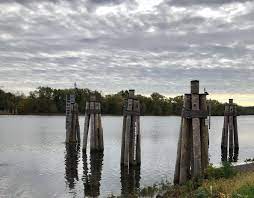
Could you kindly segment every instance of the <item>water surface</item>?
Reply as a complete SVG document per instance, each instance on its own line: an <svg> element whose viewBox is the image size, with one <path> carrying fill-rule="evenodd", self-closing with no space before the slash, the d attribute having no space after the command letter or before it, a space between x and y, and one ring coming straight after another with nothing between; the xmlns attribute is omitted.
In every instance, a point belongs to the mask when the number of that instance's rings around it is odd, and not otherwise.
<svg viewBox="0 0 254 198"><path fill-rule="evenodd" d="M174 170L179 129L180 122L180 118L175 116L161 117L157 117L151 116L141 117L141 136L142 163L140 169L134 169L129 172L120 168L120 161L122 117L118 116L103 116L102 121L104 132L104 153L91 156L89 152L86 154L82 153L82 147L65 145L65 116L0 116L0 197L69 197L98 196L105 197L113 193L117 195L125 193L136 188L147 186L166 179L172 181ZM238 118L239 132L239 143L240 147L239 156L239 161L242 162L247 158L254 157L253 150L254 152L254 116L241 116ZM220 147L222 126L223 126L223 117L212 117L212 123L210 133L210 146L209 150L210 162L216 164L220 163L221 159ZM81 131L83 131L84 117L80 116Z"/></svg>

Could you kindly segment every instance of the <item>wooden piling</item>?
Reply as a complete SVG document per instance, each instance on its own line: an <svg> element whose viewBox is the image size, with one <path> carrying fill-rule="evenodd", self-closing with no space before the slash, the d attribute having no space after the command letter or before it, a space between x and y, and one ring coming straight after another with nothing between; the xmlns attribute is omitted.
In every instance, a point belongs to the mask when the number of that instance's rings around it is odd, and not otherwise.
<svg viewBox="0 0 254 198"><path fill-rule="evenodd" d="M80 141L80 133L79 120L79 116L78 105L79 104L75 103L75 96L73 95L68 95L70 96L66 96L66 143L79 143Z"/></svg>
<svg viewBox="0 0 254 198"><path fill-rule="evenodd" d="M201 123L201 151L202 169L203 174L205 170L205 169L208 165L209 161L208 156L208 148L209 140L208 127L207 123L208 124L205 118L201 118L200 125ZM207 108L206 94L201 94L200 97L200 109L201 111L205 111L209 110Z"/></svg>
<svg viewBox="0 0 254 198"><path fill-rule="evenodd" d="M175 168L174 177L174 184L179 184L180 172L180 166L181 152L181 148L182 132L183 118L181 118L181 122L179 134L178 140L177 153Z"/></svg>
<svg viewBox="0 0 254 198"><path fill-rule="evenodd" d="M184 97L184 107L183 105L181 124L179 137L178 142L177 155L175 168L174 181L175 184L184 184L187 180L191 178L196 179L203 175L208 165L208 138L209 140L208 132L208 128L206 120L208 115L206 98L207 92L203 94L199 94L199 81L191 81L191 94L185 94Z"/></svg>
<svg viewBox="0 0 254 198"><path fill-rule="evenodd" d="M233 122L234 128L234 147L235 153L237 153L239 149L239 145L238 134L238 130L237 115L237 108L235 105L234 110Z"/></svg>
<svg viewBox="0 0 254 198"><path fill-rule="evenodd" d="M137 133L136 136L137 134L136 139L136 164L139 165L141 164L141 140L140 125L140 117L138 116L136 116L136 129ZM140 112L140 103L138 102L137 112Z"/></svg>
<svg viewBox="0 0 254 198"><path fill-rule="evenodd" d="M233 151L234 144L234 140L233 137L234 133L233 118L233 114L234 110L233 105L233 100L231 99L229 99L229 114L230 112L229 119L229 151Z"/></svg>
<svg viewBox="0 0 254 198"><path fill-rule="evenodd" d="M127 116L125 115L123 115L123 124L122 133L122 137L121 152L121 164L124 164L124 160L125 146L125 139L126 125L126 120ZM124 104L124 109L125 109L127 105L127 101L125 99Z"/></svg>
<svg viewBox="0 0 254 198"><path fill-rule="evenodd" d="M221 147L221 151L223 156L225 156L221 159L224 161L226 161L225 155L226 157L227 155L227 150L229 153L229 161L234 161L238 159L239 144L238 139L238 135L237 116L237 111L236 106L235 104L234 106L233 99L229 99L229 103L225 104L224 122L222 134Z"/></svg>
<svg viewBox="0 0 254 198"><path fill-rule="evenodd" d="M190 135L191 126L191 122L189 119L183 118L182 130L181 141L181 146L180 165L180 171L179 184L182 184L186 182L190 174L190 159L189 148L190 138L192 138ZM184 108L188 110L192 109L191 108L191 95L187 94L185 94L184 99Z"/></svg>
<svg viewBox="0 0 254 198"><path fill-rule="evenodd" d="M131 166L140 165L141 161L141 151L140 138L141 140L140 131L140 104L134 94L134 90L129 90L129 94L127 99L126 99L124 103L123 122L122 136L121 155L121 165L128 167Z"/></svg>
<svg viewBox="0 0 254 198"><path fill-rule="evenodd" d="M99 148L100 150L104 150L104 146L103 131L101 117L101 112L100 114L101 109L101 105L102 104L98 103L98 107L99 107L98 111L99 111L98 115L99 127L98 126L99 130Z"/></svg>
<svg viewBox="0 0 254 198"><path fill-rule="evenodd" d="M87 146L87 141L89 129L90 118L90 114L86 112L89 110L89 106L90 106L89 102L87 102L86 105L85 119L84 128L83 144L83 150L86 150Z"/></svg>
<svg viewBox="0 0 254 198"><path fill-rule="evenodd" d="M221 149L223 149L224 153L226 151L227 153L228 145L228 121L229 107L227 104L225 105L224 118L223 130L222 134Z"/></svg>
<svg viewBox="0 0 254 198"><path fill-rule="evenodd" d="M194 174L193 176L197 178L201 175L201 149L200 132L200 119L198 118L193 118L192 121L193 140L193 154L194 166L193 168ZM192 110L196 111L200 110L199 105L199 94L197 93L193 93L192 91ZM193 84L192 86L194 86Z"/></svg>
<svg viewBox="0 0 254 198"><path fill-rule="evenodd" d="M97 151L103 151L104 149L103 136L103 132L101 120L101 105L99 101L97 101L96 96L92 94L90 97L88 102L86 102L86 109L85 116L84 131L83 146L83 150L85 150L86 152L87 146L87 141L89 130L90 127L90 152Z"/></svg>
<svg viewBox="0 0 254 198"><path fill-rule="evenodd" d="M235 157L233 156L238 156L239 147L238 136L237 116L237 112L236 105L234 105L233 100L234 99L229 99L229 103L227 104L225 104L224 121L223 129L222 133L221 150L223 157L224 155L224 157L221 159L225 161L225 157L226 155L227 157L227 152L229 152L229 161L234 161L239 157Z"/></svg>
<svg viewBox="0 0 254 198"><path fill-rule="evenodd" d="M131 115L127 115L126 122L126 126L125 130L126 128L125 135L125 144L124 149L125 147L124 156L124 166L129 166L129 156L130 144L129 146L130 138L131 122L132 121L131 117L132 117ZM131 111L132 109L133 103L132 105L133 100L132 99L128 99L127 111Z"/></svg>

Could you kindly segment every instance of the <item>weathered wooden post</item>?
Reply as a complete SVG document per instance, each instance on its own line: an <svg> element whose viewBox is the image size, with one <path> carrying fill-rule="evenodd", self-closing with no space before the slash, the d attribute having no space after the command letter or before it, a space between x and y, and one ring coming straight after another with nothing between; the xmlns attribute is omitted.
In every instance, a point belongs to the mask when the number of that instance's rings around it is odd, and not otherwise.
<svg viewBox="0 0 254 198"><path fill-rule="evenodd" d="M227 151L229 151L229 161L233 161L233 153L235 153L237 157L238 156L239 147L238 136L237 116L237 112L236 105L233 104L233 99L229 99L229 103L225 104L224 119L224 123L222 132L221 147L222 156L225 156L221 158L224 162L227 158ZM234 158L235 159L234 160L238 158Z"/></svg>
<svg viewBox="0 0 254 198"><path fill-rule="evenodd" d="M207 108L206 96L208 93L199 94L199 81L195 80L196 81L191 81L191 94L184 94L184 102L183 106L181 124L178 143L176 163L175 169L174 180L174 184L183 184L189 179L193 178L194 179L203 176L203 174L208 165L208 141L209 137L208 132L208 124L206 120L208 115Z"/></svg>
<svg viewBox="0 0 254 198"><path fill-rule="evenodd" d="M89 129L89 124L90 126L90 151L103 151L104 149L103 135L103 131L101 121L101 103L96 99L95 95L91 95L90 98L91 99L87 102L86 103L85 122L84 127L83 146L83 150L86 150L87 146L87 141Z"/></svg>
<svg viewBox="0 0 254 198"><path fill-rule="evenodd" d="M78 105L79 104L75 103L75 95L67 95L66 98L66 143L80 143L80 134L79 117Z"/></svg>
<svg viewBox="0 0 254 198"><path fill-rule="evenodd" d="M135 96L135 91L133 90L129 90L129 94L127 100L126 98L124 102L123 119L123 127L122 136L121 157L121 165L128 167L134 165L140 165L141 163L141 147L140 126L140 104L138 100Z"/></svg>

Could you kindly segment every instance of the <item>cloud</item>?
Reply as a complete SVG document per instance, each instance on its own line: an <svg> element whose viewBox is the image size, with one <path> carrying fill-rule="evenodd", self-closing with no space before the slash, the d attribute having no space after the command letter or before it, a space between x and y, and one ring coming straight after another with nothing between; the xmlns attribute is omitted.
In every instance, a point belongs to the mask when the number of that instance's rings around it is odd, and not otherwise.
<svg viewBox="0 0 254 198"><path fill-rule="evenodd" d="M154 91L160 92L168 95L181 94L188 91L189 81L193 79L201 79L202 86L217 94L230 93L253 93L254 47L253 33L254 29L254 1L199 1L195 0L183 1L159 1L129 0L125 1L115 0L76 0L72 1L60 0L44 0L39 2L34 0L7 0L0 3L0 84L9 90L22 90L26 92L40 86L49 86L61 88L71 87L75 81L81 86L104 91L105 93L118 91L122 89L135 88L138 93L149 94Z"/></svg>

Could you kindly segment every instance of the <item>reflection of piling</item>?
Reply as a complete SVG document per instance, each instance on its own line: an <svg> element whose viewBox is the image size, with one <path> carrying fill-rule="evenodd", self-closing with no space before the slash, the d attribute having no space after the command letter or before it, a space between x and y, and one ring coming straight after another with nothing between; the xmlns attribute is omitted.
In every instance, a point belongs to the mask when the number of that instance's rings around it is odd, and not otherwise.
<svg viewBox="0 0 254 198"><path fill-rule="evenodd" d="M121 193L123 197L132 197L138 190L140 186L140 166L133 166L128 168L124 166L121 166Z"/></svg>
<svg viewBox="0 0 254 198"><path fill-rule="evenodd" d="M239 144L238 139L238 135L237 116L237 112L236 105L233 104L233 99L229 99L229 103L225 105L224 119L224 123L222 132L221 149L222 155L225 155L229 150L229 161L236 161L234 160L238 158ZM233 157L233 156L237 156L237 157ZM224 156L223 161L225 158Z"/></svg>
<svg viewBox="0 0 254 198"><path fill-rule="evenodd" d="M80 141L80 134L79 117L78 105L79 104L75 103L75 95L68 95L70 96L66 96L66 143L79 143Z"/></svg>
<svg viewBox="0 0 254 198"><path fill-rule="evenodd" d="M85 120L84 129L83 146L83 150L86 150L87 146L87 141L89 129L89 124L91 129L89 130L91 131L90 138L90 151L102 151L104 150L103 135L103 131L101 121L101 105L99 101L97 101L95 96L93 94L90 98L90 101L86 103L86 107Z"/></svg>
<svg viewBox="0 0 254 198"><path fill-rule="evenodd" d="M121 165L127 166L127 167L131 165L140 165L141 161L141 157L140 128L140 104L134 94L135 90L129 90L129 94L127 99L126 99L124 103L123 124L122 138L121 153Z"/></svg>
<svg viewBox="0 0 254 198"><path fill-rule="evenodd" d="M188 179L193 178L197 178L203 175L204 171L208 165L208 128L206 120L208 115L207 110L207 106L206 97L207 93L199 94L199 81L191 81L191 94L185 94L184 99L184 104L182 113L182 117L178 144L176 164L175 168L174 181L175 184L181 184L185 183Z"/></svg>
<svg viewBox="0 0 254 198"><path fill-rule="evenodd" d="M66 148L65 163L65 178L68 185L70 189L74 189L75 184L75 180L78 181L78 167L79 155L80 145L78 144L66 144Z"/></svg>
<svg viewBox="0 0 254 198"><path fill-rule="evenodd" d="M100 195L100 184L102 171L103 159L103 152L95 152L91 153L90 158L90 174L88 170L87 157L86 152L83 152L83 173L84 193L84 197L99 197Z"/></svg>

